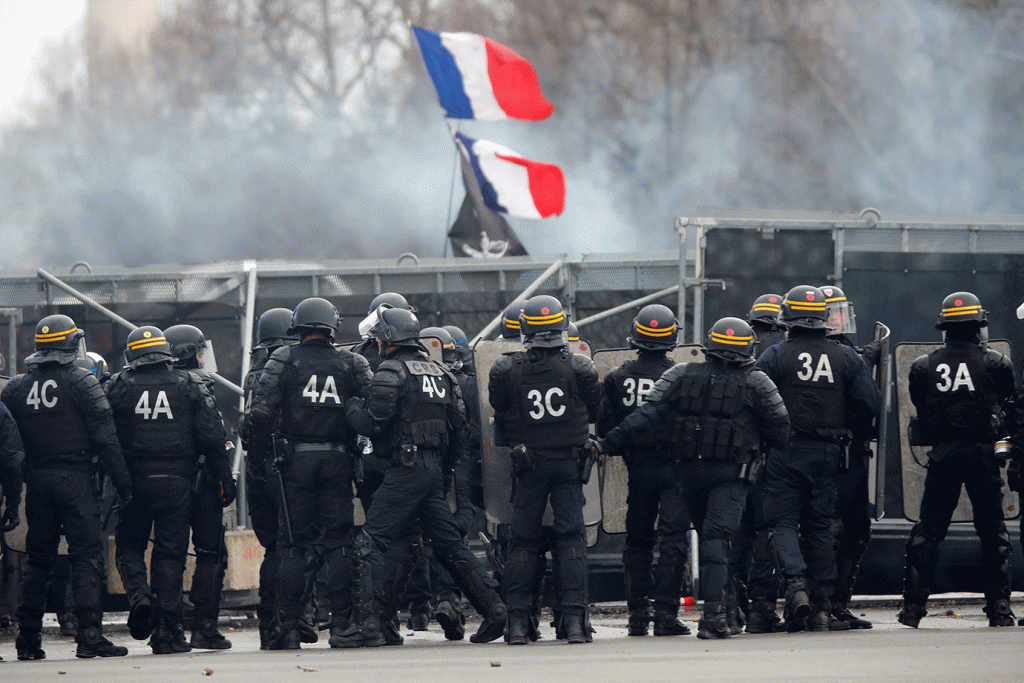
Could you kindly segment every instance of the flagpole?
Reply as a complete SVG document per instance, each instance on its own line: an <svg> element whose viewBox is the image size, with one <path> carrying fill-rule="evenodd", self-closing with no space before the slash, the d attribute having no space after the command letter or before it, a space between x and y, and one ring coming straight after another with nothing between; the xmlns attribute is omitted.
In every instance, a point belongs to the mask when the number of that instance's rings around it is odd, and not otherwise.
<svg viewBox="0 0 1024 683"><path fill-rule="evenodd" d="M455 155L455 162L452 174L447 212L447 218L443 241L443 251L442 258L446 258L449 244L448 230L450 229L452 222L452 211L455 183L458 174L460 163L460 153L457 146L454 147ZM450 137L454 136L454 132L458 130L458 122L454 130L446 117L445 121L448 127Z"/></svg>

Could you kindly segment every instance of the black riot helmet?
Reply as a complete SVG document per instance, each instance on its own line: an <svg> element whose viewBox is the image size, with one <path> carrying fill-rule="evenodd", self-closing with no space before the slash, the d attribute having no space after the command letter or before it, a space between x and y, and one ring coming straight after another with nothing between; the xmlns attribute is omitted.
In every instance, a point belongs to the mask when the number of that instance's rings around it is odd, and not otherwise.
<svg viewBox="0 0 1024 683"><path fill-rule="evenodd" d="M980 301L977 296L970 292L962 291L953 293L945 297L935 327L939 330L946 330L955 325L973 326L979 329L988 326L987 313L982 307Z"/></svg>
<svg viewBox="0 0 1024 683"><path fill-rule="evenodd" d="M441 328L448 332L451 336L456 346L467 347L468 349L468 339L465 332L457 326L453 325L446 325Z"/></svg>
<svg viewBox="0 0 1024 683"><path fill-rule="evenodd" d="M415 311L402 294L394 292L386 292L378 295L371 301L370 307L368 313L371 313L383 304L393 308L398 308Z"/></svg>
<svg viewBox="0 0 1024 683"><path fill-rule="evenodd" d="M567 342L568 319L562 305L558 299L549 295L537 295L528 300L524 306L519 318L520 324L520 330L526 346L557 347L564 346Z"/></svg>
<svg viewBox="0 0 1024 683"><path fill-rule="evenodd" d="M502 315L501 328L501 338L508 339L519 340L521 335L520 324L520 315L528 300L515 300L507 306Z"/></svg>
<svg viewBox="0 0 1024 683"><path fill-rule="evenodd" d="M826 298L826 308L828 319L826 324L829 329L826 335L843 335L856 333L855 315L852 302L848 300L844 293L840 288L833 285L819 287Z"/></svg>
<svg viewBox="0 0 1024 683"><path fill-rule="evenodd" d="M171 353L177 361L184 361L195 357L197 353L206 345L206 338L200 329L194 326L186 324L180 324L169 327L164 331L164 335L171 349Z"/></svg>
<svg viewBox="0 0 1024 683"><path fill-rule="evenodd" d="M824 293L818 288L808 285L800 285L791 289L784 297L782 308L782 320L788 327L799 327L809 329L820 329L825 330L828 317Z"/></svg>
<svg viewBox="0 0 1024 683"><path fill-rule="evenodd" d="M649 304L641 309L632 323L630 336L627 340L631 348L652 351L662 351L674 348L677 338L677 321L673 312L667 306L659 304Z"/></svg>
<svg viewBox="0 0 1024 683"><path fill-rule="evenodd" d="M442 359L445 364L450 364L459 360L459 357L455 342L450 333L442 327L424 327L419 334L420 338L424 339L428 345L439 346L440 348Z"/></svg>
<svg viewBox="0 0 1024 683"><path fill-rule="evenodd" d="M80 347L84 334L83 330L78 329L73 319L66 315L60 314L43 317L36 325L35 338L35 351L55 350L70 351L77 351Z"/></svg>
<svg viewBox="0 0 1024 683"><path fill-rule="evenodd" d="M296 307L293 314L290 327L287 331L288 335L297 334L302 337L304 330L307 334L315 332L323 333L332 340L341 320L336 307L331 302L319 297L312 297L303 300Z"/></svg>
<svg viewBox="0 0 1024 683"><path fill-rule="evenodd" d="M753 330L747 322L735 317L725 317L714 323L710 329L705 347L707 353L732 362L753 360L753 352L755 344L755 339Z"/></svg>
<svg viewBox="0 0 1024 683"><path fill-rule="evenodd" d="M782 308L782 303L783 299L782 295L767 293L756 298L747 317L748 322L760 321L772 325L778 324Z"/></svg>
<svg viewBox="0 0 1024 683"><path fill-rule="evenodd" d="M412 311L406 309L381 307L378 313L378 319L370 333L370 335L387 343L396 345L413 342L417 344L420 334L420 325L418 319Z"/></svg>
<svg viewBox="0 0 1024 683"><path fill-rule="evenodd" d="M570 342L576 342L580 341L580 334L578 328L575 324L570 321L567 328L567 340Z"/></svg>
<svg viewBox="0 0 1024 683"><path fill-rule="evenodd" d="M282 346L297 340L295 336L288 333L292 321L293 313L291 309L281 307L269 309L260 316L257 323L257 342L255 349L270 349Z"/></svg>
<svg viewBox="0 0 1024 683"><path fill-rule="evenodd" d="M150 354L155 354L154 360L161 362L173 361L170 345L163 332L155 326L143 326L131 331L127 338L127 345L124 353L126 361L130 364Z"/></svg>

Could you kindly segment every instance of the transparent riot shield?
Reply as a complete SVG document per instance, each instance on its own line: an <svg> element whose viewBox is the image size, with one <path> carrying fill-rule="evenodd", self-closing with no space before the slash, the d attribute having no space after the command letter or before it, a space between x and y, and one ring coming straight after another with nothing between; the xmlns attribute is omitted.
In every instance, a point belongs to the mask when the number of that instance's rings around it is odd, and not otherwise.
<svg viewBox="0 0 1024 683"><path fill-rule="evenodd" d="M607 533L625 533L625 522L627 505L628 485L627 469L621 457L607 457L602 464L602 488L601 492L602 508L602 529ZM608 372L624 363L637 357L637 350L625 349L603 349L593 353L593 360L603 381ZM699 345L678 346L672 351L671 356L675 362L704 362L703 348Z"/></svg>
<svg viewBox="0 0 1024 683"><path fill-rule="evenodd" d="M905 518L915 522L919 520L921 500L927 470L929 446L911 446L909 430L910 419L916 416L916 410L909 396L909 372L914 361L919 357L942 347L942 343L903 343L897 345L894 352L903 488L903 507ZM1009 490L1006 480L1005 467L1002 472L1003 482L1003 508L1007 520L1016 517L1019 508L1018 494ZM962 489L960 499L952 517L953 522L972 522L972 508L966 492ZM1010 357L1010 343L1004 340L989 341L988 347Z"/></svg>
<svg viewBox="0 0 1024 683"><path fill-rule="evenodd" d="M874 510L874 518L879 521L884 515L885 484L887 452L888 416L891 406L892 365L889 345L890 329L880 322L876 322L874 339L881 343L879 361L875 369L875 381L881 391L882 405L877 425L878 429L876 441L871 445L875 454L869 463L868 481L869 485L869 502Z"/></svg>
<svg viewBox="0 0 1024 683"><path fill-rule="evenodd" d="M474 347L474 358L479 395L482 435L482 469L484 498L487 520L490 525L511 523L513 506L511 498L512 485L510 447L495 445L494 412L489 402L489 372L495 361L503 354L524 350L521 342L497 338L497 340L480 340ZM588 482L583 488L585 498L584 521L587 528L587 544L592 545L597 541L596 526L601 520L601 488L598 464L595 464ZM568 344L572 352L590 356L591 347L587 341L576 341ZM553 513L549 503L545 512L543 525L553 525Z"/></svg>

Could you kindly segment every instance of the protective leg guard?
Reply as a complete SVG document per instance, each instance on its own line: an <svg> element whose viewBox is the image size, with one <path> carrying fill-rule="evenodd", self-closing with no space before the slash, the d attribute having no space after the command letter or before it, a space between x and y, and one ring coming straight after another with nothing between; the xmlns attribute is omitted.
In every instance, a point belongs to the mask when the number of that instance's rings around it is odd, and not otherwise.
<svg viewBox="0 0 1024 683"><path fill-rule="evenodd" d="M410 604L410 615L407 624L410 630L415 631L427 631L430 619L430 615L431 611L429 602L418 602Z"/></svg>
<svg viewBox="0 0 1024 683"><path fill-rule="evenodd" d="M154 615L152 597L147 594L134 594L131 599L131 605L127 622L131 637L136 640L144 640L150 636L154 626L153 619Z"/></svg>
<svg viewBox="0 0 1024 683"><path fill-rule="evenodd" d="M721 603L705 603L703 615L698 624L698 628L697 637L704 640L729 638L733 633L729 626L725 606Z"/></svg>
<svg viewBox="0 0 1024 683"><path fill-rule="evenodd" d="M775 611L775 601L757 600L751 602L747 617L746 632L754 634L773 633L781 632L785 630L781 620Z"/></svg>
<svg viewBox="0 0 1024 683"><path fill-rule="evenodd" d="M801 577L786 577L786 602L784 610L785 630L790 633L805 630L807 626L806 621L811 612L811 606L805 580Z"/></svg>
<svg viewBox="0 0 1024 683"><path fill-rule="evenodd" d="M649 624L651 619L649 607L637 608L631 607L629 611L628 632L628 636L644 636L648 635Z"/></svg>
<svg viewBox="0 0 1024 683"><path fill-rule="evenodd" d="M592 642L593 638L583 611L576 608L568 608L562 612L559 630L563 633L566 641L570 644L580 644Z"/></svg>

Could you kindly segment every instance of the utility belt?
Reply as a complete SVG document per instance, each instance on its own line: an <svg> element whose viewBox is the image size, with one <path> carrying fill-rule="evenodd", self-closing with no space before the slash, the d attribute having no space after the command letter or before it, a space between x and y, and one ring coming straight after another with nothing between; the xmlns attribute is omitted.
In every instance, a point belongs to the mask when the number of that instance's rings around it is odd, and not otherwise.
<svg viewBox="0 0 1024 683"><path fill-rule="evenodd" d="M391 466L412 467L421 462L425 462L429 456L440 462L440 453L438 449L432 446L421 445L417 444L405 444L398 447L396 456L391 458Z"/></svg>
<svg viewBox="0 0 1024 683"><path fill-rule="evenodd" d="M348 448L344 444L336 442L289 442L293 453L297 454L311 452L334 452L344 454L348 452Z"/></svg>
<svg viewBox="0 0 1024 683"><path fill-rule="evenodd" d="M797 439L826 442L845 448L851 441L851 435L848 430L840 428L817 428L807 431L793 429L792 434L793 438Z"/></svg>
<svg viewBox="0 0 1024 683"><path fill-rule="evenodd" d="M189 478L194 475L196 468L196 461L193 459L148 458L130 454L126 459L131 473L134 477L144 477L158 475L169 475Z"/></svg>
<svg viewBox="0 0 1024 683"><path fill-rule="evenodd" d="M81 451L48 455L42 464L31 464L30 466L36 470L58 470L84 472L89 472L92 468L92 456L90 451Z"/></svg>

